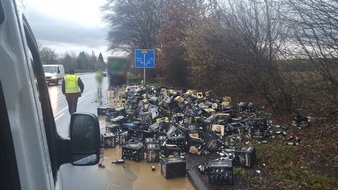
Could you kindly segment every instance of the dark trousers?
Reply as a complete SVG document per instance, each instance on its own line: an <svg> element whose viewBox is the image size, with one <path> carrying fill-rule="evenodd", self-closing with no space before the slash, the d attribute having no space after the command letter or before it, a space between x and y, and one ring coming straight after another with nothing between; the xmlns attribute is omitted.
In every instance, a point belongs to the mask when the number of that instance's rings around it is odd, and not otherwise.
<svg viewBox="0 0 338 190"><path fill-rule="evenodd" d="M68 103L68 109L70 114L74 113L75 111L76 113L77 108L77 104L78 98L80 95L80 93L71 93L69 94L64 94L66 95L66 99Z"/></svg>

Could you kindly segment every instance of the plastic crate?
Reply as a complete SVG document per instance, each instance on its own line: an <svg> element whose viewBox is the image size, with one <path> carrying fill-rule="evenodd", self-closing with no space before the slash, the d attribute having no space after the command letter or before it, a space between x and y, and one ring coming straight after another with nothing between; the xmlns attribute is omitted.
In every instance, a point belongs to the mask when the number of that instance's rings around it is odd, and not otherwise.
<svg viewBox="0 0 338 190"><path fill-rule="evenodd" d="M235 150L236 159L237 159L240 166L246 168L251 168L255 165L256 161L256 151L254 147L244 147L239 150Z"/></svg>
<svg viewBox="0 0 338 190"><path fill-rule="evenodd" d="M97 110L97 115L107 115L105 114L109 112L109 108L107 107L98 107Z"/></svg>
<svg viewBox="0 0 338 190"><path fill-rule="evenodd" d="M149 162L159 162L160 158L159 160L160 154L159 156L160 151L160 147L159 144L151 143L147 143L145 147L146 147L146 161Z"/></svg>
<svg viewBox="0 0 338 190"><path fill-rule="evenodd" d="M179 177L185 177L186 175L186 161L182 158L163 158L161 161L161 174L167 179L169 179Z"/></svg>
<svg viewBox="0 0 338 190"><path fill-rule="evenodd" d="M144 145L140 142L127 142L126 144L122 146L122 159L129 160L137 161L138 162L144 159Z"/></svg>
<svg viewBox="0 0 338 190"><path fill-rule="evenodd" d="M104 148L115 148L117 144L116 137L116 135L112 133L106 133L108 134L103 134L104 146Z"/></svg>
<svg viewBox="0 0 338 190"><path fill-rule="evenodd" d="M183 136L177 136L173 137L169 137L166 141L166 144L171 144L176 145L180 148L181 148L182 151L185 151L187 147L187 142L185 137Z"/></svg>
<svg viewBox="0 0 338 190"><path fill-rule="evenodd" d="M225 159L221 160L209 160L207 166L208 175L208 179L210 184L225 185L232 185L234 184L233 167L232 160L228 159Z"/></svg>

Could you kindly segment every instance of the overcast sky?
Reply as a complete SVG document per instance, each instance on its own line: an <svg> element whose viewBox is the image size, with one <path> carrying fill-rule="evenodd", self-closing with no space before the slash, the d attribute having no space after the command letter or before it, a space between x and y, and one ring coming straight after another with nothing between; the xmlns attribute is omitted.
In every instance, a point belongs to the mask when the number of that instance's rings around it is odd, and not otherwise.
<svg viewBox="0 0 338 190"><path fill-rule="evenodd" d="M107 44L105 40L106 33L106 29L102 19L102 15L99 9L107 0L24 0L29 21L38 43L45 47L49 47L50 48L60 55L71 50L77 54L81 51L84 51L90 54L93 50L97 56L101 52L105 58L108 54L107 49Z"/></svg>

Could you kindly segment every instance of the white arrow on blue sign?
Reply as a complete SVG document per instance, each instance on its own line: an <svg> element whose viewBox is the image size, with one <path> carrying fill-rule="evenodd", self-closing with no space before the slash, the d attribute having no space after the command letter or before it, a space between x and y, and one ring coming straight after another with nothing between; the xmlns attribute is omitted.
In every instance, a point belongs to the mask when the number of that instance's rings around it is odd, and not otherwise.
<svg viewBox="0 0 338 190"><path fill-rule="evenodd" d="M135 68L154 68L155 66L155 51L152 49L135 49Z"/></svg>

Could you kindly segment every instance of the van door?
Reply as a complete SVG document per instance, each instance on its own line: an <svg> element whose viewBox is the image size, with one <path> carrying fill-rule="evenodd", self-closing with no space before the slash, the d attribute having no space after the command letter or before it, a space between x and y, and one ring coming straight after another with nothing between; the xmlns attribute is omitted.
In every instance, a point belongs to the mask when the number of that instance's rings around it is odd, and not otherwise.
<svg viewBox="0 0 338 190"><path fill-rule="evenodd" d="M62 81L64 77L64 69L63 65L59 65L61 66L58 66L58 77L59 81Z"/></svg>

